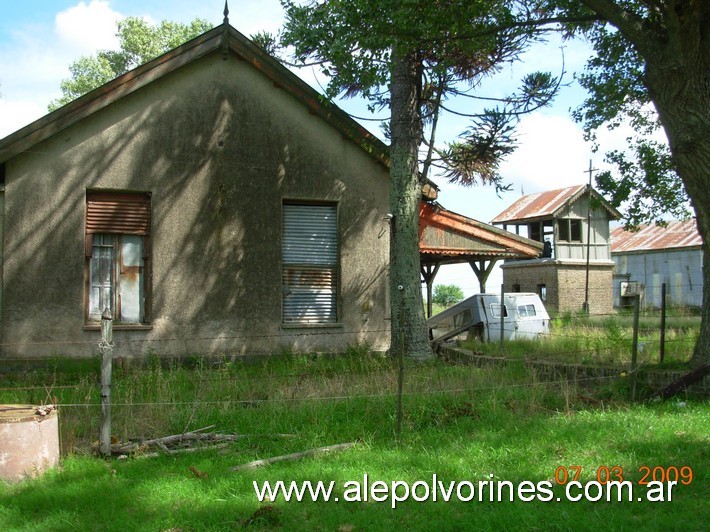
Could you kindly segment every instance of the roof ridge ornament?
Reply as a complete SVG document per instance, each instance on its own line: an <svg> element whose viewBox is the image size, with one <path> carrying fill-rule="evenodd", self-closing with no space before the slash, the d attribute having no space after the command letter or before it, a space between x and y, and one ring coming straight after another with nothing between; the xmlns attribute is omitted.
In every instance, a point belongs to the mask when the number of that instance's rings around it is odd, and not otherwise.
<svg viewBox="0 0 710 532"><path fill-rule="evenodd" d="M230 24L228 14L229 16L228 0L225 0L225 5L223 13L224 15L223 25L222 46L222 56L223 60L227 60L229 55L229 30Z"/></svg>

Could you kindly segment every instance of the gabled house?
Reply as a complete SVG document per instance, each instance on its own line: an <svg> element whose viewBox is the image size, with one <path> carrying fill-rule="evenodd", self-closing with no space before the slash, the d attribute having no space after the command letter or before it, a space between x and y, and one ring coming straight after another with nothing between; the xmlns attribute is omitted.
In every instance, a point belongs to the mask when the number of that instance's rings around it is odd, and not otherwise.
<svg viewBox="0 0 710 532"><path fill-rule="evenodd" d="M107 308L113 313L117 357L150 352L176 354L196 353L267 354L286 350L335 351L360 341L384 351L389 345L388 290L389 228L387 220L390 186L386 146L235 29L226 23L147 63L0 140L2 260L0 356L88 355L97 351L101 315Z"/></svg>
<svg viewBox="0 0 710 532"><path fill-rule="evenodd" d="M615 264L614 279L614 304L621 307L632 306L635 295L641 295L641 305L659 308L662 302L663 285L666 285L666 304L678 306L701 307L703 294L702 253L702 241L694 219L683 221L670 221L666 226L646 225L633 232L617 227L611 231L611 254Z"/></svg>
<svg viewBox="0 0 710 532"><path fill-rule="evenodd" d="M595 314L606 314L612 312L612 273L614 264L611 259L609 222L620 218L620 213L592 188L586 185L579 185L523 196L491 221L496 225L502 225L503 229L514 228L516 234L522 234L533 240L543 243L544 251L540 258L528 260L509 260L502 266L505 290L511 292L537 292L548 309L555 312L587 310Z"/></svg>

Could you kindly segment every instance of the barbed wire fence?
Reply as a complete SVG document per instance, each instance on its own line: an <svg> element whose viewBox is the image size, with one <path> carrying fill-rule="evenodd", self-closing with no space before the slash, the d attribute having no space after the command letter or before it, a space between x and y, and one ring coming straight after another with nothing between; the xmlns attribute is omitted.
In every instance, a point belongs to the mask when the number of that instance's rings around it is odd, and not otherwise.
<svg viewBox="0 0 710 532"><path fill-rule="evenodd" d="M383 358L381 364L354 364L319 368L316 375L310 367L299 366L299 362L262 373L249 372L248 376L251 386L242 386L245 377L240 372L241 365L268 360L274 353L267 350L249 350L247 354L194 357L189 361L194 369L206 368L216 371L184 373L181 377L185 388L194 398L171 396L162 399L140 400L137 395L126 391L122 373L117 381L105 374L105 366L121 356L122 349L139 344L147 352L156 343L189 340L241 341L245 346L257 339L269 338L277 335L226 335L189 338L119 339L102 327L101 339L84 342L35 342L36 345L58 345L95 344L101 354L101 370L81 383L71 383L50 372L52 379L41 384L0 386L0 392L4 397L46 402L55 401L60 408L99 412L99 446L102 454L110 454L111 432L110 427L111 407L123 409L123 415L131 415L143 408L175 409L189 406L191 413L184 422L186 427L192 422L198 408L225 408L291 404L372 401L384 402L394 409L393 400L402 405L402 399L441 395L449 396L482 394L507 389L560 389L567 386L585 386L595 382L628 382L637 375L639 367L633 363L629 369L602 376L582 376L575 374L571 382L569 376L543 380L536 377L524 381L493 384L462 378L451 381L437 378L428 365L412 363L397 365L392 358ZM183 364L186 358L167 354L150 354L150 360L142 361L158 367ZM304 384L307 379L337 377L343 386L337 389L325 386L322 390L314 389L315 384ZM331 335L358 338L362 331L342 331L295 332L292 336ZM75 400L55 399L58 392L72 390L83 395L83 400L76 400L82 395L64 396ZM59 363L56 356L32 359L37 365ZM591 347L587 351L576 348L566 354L583 356L599 349ZM575 338L568 332L560 332L553 327L550 337ZM219 398L208 392L213 389L234 391ZM574 314L572 321L589 325L589 318ZM401 431L402 416L401 405L397 410L397 432ZM634 315L634 337L640 333L637 311ZM668 316L687 317L687 311L669 311ZM111 391L117 385L121 391L112 403ZM679 338L665 341L691 343L693 338ZM612 313L593 317L600 320L619 314ZM26 362L26 358L4 359ZM400 378L406 368L406 382ZM579 339L587 338L580 334Z"/></svg>

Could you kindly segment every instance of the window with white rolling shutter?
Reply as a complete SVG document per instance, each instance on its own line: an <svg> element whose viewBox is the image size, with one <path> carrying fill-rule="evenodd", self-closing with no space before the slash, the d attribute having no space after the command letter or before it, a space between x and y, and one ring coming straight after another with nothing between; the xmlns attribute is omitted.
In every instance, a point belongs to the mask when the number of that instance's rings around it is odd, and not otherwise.
<svg viewBox="0 0 710 532"><path fill-rule="evenodd" d="M282 230L283 300L283 324L337 323L337 290L338 264L337 209L335 204L307 204L285 203L283 207Z"/></svg>

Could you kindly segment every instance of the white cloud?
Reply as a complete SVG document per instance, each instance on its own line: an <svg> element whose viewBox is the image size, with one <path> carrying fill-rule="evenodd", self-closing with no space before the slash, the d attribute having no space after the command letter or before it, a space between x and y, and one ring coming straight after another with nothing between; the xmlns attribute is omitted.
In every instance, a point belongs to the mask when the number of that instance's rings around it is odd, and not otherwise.
<svg viewBox="0 0 710 532"><path fill-rule="evenodd" d="M79 54L91 54L100 49L116 49L120 45L116 36L116 23L123 18L121 14L111 9L107 0L93 0L88 4L82 1L76 5L58 13L55 18L55 31L59 41L59 46L64 46Z"/></svg>
<svg viewBox="0 0 710 532"><path fill-rule="evenodd" d="M589 178L584 173L592 156L590 145L584 141L582 131L570 118L563 115L551 115L540 112L536 112L523 118L517 130L519 146L501 165L500 170L506 182L514 183L516 188L522 186L526 194L585 183Z"/></svg>
<svg viewBox="0 0 710 532"><path fill-rule="evenodd" d="M0 116L3 118L0 122L0 139L25 125L31 121L40 117L47 113L46 108L27 100L15 100L11 101L3 97L0 100Z"/></svg>
<svg viewBox="0 0 710 532"><path fill-rule="evenodd" d="M2 93L0 100L0 117L0 138L11 133L46 114L48 102L60 96L59 83L69 76L68 65L82 55L90 55L101 49L115 48L118 44L116 37L116 21L122 18L121 14L111 9L107 0L93 0L88 3L82 1L58 13L52 27L42 27L36 24L28 27L19 27L0 45L0 81Z"/></svg>

